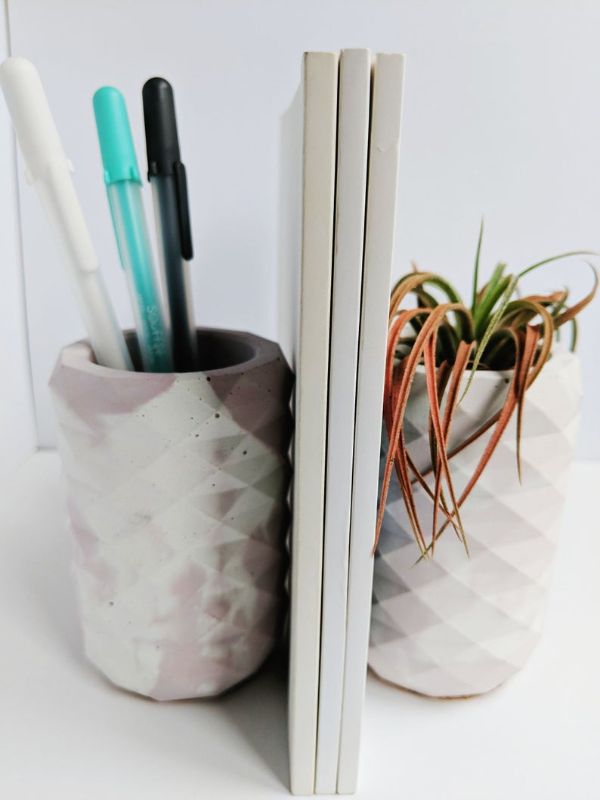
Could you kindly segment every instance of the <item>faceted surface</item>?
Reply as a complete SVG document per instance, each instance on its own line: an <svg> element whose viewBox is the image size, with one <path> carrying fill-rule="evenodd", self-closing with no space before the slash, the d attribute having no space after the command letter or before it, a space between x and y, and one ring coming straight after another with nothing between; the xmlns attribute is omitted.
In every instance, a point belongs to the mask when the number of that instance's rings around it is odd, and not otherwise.
<svg viewBox="0 0 600 800"><path fill-rule="evenodd" d="M271 651L282 616L285 539L289 516L285 499L290 475L287 452L291 429L289 402L291 375L277 346L257 337L247 337L260 354L244 364L210 372L167 375L116 372L93 364L88 344L80 343L63 350L50 384L59 426L59 446L68 486L69 511L74 543L74 571L78 589L85 650L90 660L115 684L160 700L216 695L251 674Z"/></svg>
<svg viewBox="0 0 600 800"><path fill-rule="evenodd" d="M369 664L377 675L401 686L428 695L449 697L482 693L499 685L524 665L540 634L543 611L577 428L580 402L579 362L569 353L554 356L526 395L522 444L522 484L517 477L515 419L511 423L486 469L463 508L462 517L470 550L470 559L452 529L447 529L436 545L434 558L417 563L418 554L397 483L392 481L375 568ZM455 442L489 417L491 404L498 408L507 385L503 377L487 373L477 377L457 412ZM427 464L428 445L426 392L423 374L417 375L406 422L409 448L422 468ZM487 442L487 435L452 459L451 466L458 494L471 475ZM420 487L415 496L424 531L430 536L432 504Z"/></svg>

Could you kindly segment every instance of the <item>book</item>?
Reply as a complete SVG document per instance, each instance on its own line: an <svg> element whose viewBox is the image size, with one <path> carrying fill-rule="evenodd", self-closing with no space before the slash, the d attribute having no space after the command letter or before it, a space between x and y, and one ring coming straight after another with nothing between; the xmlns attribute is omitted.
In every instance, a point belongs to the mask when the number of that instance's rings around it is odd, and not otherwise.
<svg viewBox="0 0 600 800"><path fill-rule="evenodd" d="M404 56L397 54L377 54L373 69L373 77L362 297L359 343L348 581L346 648L337 789L339 793L352 793L356 790L367 665L373 571L373 552L377 507L383 395L391 270L393 252L404 67Z"/></svg>
<svg viewBox="0 0 600 800"><path fill-rule="evenodd" d="M291 582L289 702L288 717L291 788L293 794L310 794L314 793L318 702L322 566L324 516L330 321L337 121L338 54L313 52L304 54L302 83L303 89L303 154L300 317L296 365L293 515L291 542Z"/></svg>
<svg viewBox="0 0 600 800"><path fill-rule="evenodd" d="M346 634L346 613L356 389L366 195L370 97L371 55L365 48L341 51L339 67L337 151L333 271L327 430L320 669L315 791L319 794L336 793L338 765Z"/></svg>

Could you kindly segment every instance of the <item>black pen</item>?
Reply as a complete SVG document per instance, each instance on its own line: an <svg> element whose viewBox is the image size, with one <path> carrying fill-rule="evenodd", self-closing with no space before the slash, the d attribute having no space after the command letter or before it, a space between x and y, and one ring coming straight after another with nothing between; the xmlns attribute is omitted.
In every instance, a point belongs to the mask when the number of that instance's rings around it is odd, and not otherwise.
<svg viewBox="0 0 600 800"><path fill-rule="evenodd" d="M198 369L198 350L189 283L189 262L193 256L193 250L185 168L180 159L180 155L173 89L167 80L155 76L145 83L142 90L148 167L148 177L152 190L159 244L160 259L167 292L172 332L174 362L176 371L188 371Z"/></svg>

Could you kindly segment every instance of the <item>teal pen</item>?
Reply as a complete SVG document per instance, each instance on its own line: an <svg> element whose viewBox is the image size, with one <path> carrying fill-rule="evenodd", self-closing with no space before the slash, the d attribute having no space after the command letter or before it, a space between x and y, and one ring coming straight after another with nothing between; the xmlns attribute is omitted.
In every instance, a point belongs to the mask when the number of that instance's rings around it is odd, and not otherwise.
<svg viewBox="0 0 600 800"><path fill-rule="evenodd" d="M135 153L125 102L122 94L114 87L103 87L94 94L93 104L104 171L104 177L120 259L126 275L133 308L143 370L147 372L169 372L173 370L170 334L166 322L155 272L141 194L142 183Z"/></svg>

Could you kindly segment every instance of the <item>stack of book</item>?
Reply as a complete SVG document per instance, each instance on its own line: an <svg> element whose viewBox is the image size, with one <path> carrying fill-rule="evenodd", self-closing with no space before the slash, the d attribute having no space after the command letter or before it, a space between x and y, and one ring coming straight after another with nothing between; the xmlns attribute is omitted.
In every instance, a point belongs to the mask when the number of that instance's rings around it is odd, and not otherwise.
<svg viewBox="0 0 600 800"><path fill-rule="evenodd" d="M355 792L366 675L378 485L384 370L395 214L404 63L402 54L378 54L373 58L368 50L345 50L340 53L308 53L304 55L302 85L286 126L302 133L296 137L300 186L291 192L302 201L297 213L300 257L299 318L293 359L296 372L293 515L291 550L291 634L289 712L291 787L295 794Z"/></svg>

